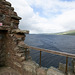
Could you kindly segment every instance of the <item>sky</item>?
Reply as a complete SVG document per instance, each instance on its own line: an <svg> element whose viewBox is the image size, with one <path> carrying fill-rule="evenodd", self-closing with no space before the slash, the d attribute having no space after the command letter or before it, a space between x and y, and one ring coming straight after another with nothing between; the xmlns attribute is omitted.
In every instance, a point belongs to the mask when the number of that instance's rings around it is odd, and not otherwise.
<svg viewBox="0 0 75 75"><path fill-rule="evenodd" d="M75 0L6 0L12 3L12 7L14 7L16 12L17 12L20 17L22 17L22 20L20 21L19 28L23 30L29 30L30 32L30 34L34 34L49 33L54 33L66 31L71 30L75 30Z"/></svg>

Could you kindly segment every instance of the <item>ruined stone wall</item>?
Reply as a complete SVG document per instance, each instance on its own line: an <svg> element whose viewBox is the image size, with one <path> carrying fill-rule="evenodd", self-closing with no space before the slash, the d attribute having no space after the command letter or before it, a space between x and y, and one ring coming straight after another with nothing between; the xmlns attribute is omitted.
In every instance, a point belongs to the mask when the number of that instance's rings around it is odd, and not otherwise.
<svg viewBox="0 0 75 75"><path fill-rule="evenodd" d="M20 50L18 46L18 42L23 41L22 38L24 37L25 39L25 36L24 35L12 34L8 34L7 37L7 58L6 62L7 60L6 65L14 69L22 74L23 74L22 70L23 72L22 63L24 59L25 61L25 56L23 50L20 52ZM19 38L17 37L15 36L19 36Z"/></svg>
<svg viewBox="0 0 75 75"><path fill-rule="evenodd" d="M11 3L10 3L5 0L0 0L0 24L1 22L3 26L8 26L12 29L14 29L18 28L19 20L22 18L18 17L18 16L16 12L15 12L13 7L11 7Z"/></svg>
<svg viewBox="0 0 75 75"><path fill-rule="evenodd" d="M23 65L23 61L25 61L26 60L25 55L25 48L24 47L20 47L24 44L25 35L24 34L25 32L24 31L22 32L21 30L17 29L18 32L17 33L13 33L16 31L14 31L11 33L10 33L6 31L0 31L0 67L3 66L4 67L5 66L10 67L18 72L22 75L24 75L23 72L24 74Z"/></svg>
<svg viewBox="0 0 75 75"><path fill-rule="evenodd" d="M18 28L19 20L22 18L18 17L18 16L16 12L15 12L13 7L12 7L10 2L8 2L5 0L0 0L0 66L3 65L5 65L6 57L6 49L7 51L6 47L7 49L6 44L7 39L6 35L10 33L12 33L10 32L14 29L17 29ZM10 39L10 38L9 37L9 39Z"/></svg>

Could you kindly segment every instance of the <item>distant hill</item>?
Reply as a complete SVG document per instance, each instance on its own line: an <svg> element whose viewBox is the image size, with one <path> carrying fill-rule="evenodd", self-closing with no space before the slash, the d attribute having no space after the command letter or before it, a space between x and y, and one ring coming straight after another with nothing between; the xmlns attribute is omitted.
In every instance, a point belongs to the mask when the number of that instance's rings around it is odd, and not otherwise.
<svg viewBox="0 0 75 75"><path fill-rule="evenodd" d="M54 33L54 34L59 35L75 35L75 30L71 30L67 31L58 33Z"/></svg>

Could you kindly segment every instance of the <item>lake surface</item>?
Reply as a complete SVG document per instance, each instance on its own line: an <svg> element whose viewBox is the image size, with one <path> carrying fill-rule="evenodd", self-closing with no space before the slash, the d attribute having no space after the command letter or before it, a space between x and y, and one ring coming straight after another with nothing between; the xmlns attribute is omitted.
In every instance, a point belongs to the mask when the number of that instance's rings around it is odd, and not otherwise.
<svg viewBox="0 0 75 75"><path fill-rule="evenodd" d="M51 35L37 34L28 34L30 35L26 35L25 43L31 46L42 48L53 50L58 51L70 53L75 54L75 36L63 35ZM66 58L62 56L52 54L44 52L42 52L42 66L45 67L50 67L51 66L58 67L59 63L59 62L64 63L65 63ZM32 57L32 59L38 63L39 63L39 53L40 55L39 51L33 50L32 51L31 49L30 54ZM71 65L71 58L69 58L69 62L68 65Z"/></svg>

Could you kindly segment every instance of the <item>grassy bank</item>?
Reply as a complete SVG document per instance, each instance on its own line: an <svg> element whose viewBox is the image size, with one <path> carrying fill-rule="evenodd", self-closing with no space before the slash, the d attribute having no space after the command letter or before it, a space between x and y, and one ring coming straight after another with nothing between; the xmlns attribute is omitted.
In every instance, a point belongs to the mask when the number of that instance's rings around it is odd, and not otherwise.
<svg viewBox="0 0 75 75"><path fill-rule="evenodd" d="M69 31L57 33L53 33L55 34L58 35L75 35L75 30L69 30Z"/></svg>

